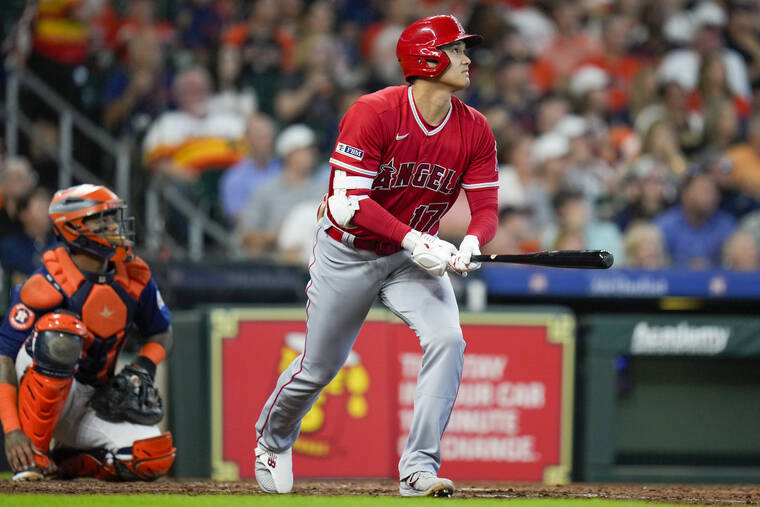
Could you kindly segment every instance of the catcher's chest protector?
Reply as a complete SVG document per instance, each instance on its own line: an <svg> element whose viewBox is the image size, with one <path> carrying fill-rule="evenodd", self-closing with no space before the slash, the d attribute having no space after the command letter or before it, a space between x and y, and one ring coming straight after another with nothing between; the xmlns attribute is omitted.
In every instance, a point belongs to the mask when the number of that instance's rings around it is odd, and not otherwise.
<svg viewBox="0 0 760 507"><path fill-rule="evenodd" d="M143 289L150 279L150 271L142 261L127 264L119 262L114 263L114 270L106 274L84 273L78 269L64 248L60 248L45 253L43 260L50 277L44 281L63 294L62 306L80 315L83 322L93 335L92 341L84 344L84 351L76 377L81 382L94 385L101 384L112 375L118 355L124 345L126 329L134 319L138 300ZM24 290L20 298L25 299Z"/></svg>

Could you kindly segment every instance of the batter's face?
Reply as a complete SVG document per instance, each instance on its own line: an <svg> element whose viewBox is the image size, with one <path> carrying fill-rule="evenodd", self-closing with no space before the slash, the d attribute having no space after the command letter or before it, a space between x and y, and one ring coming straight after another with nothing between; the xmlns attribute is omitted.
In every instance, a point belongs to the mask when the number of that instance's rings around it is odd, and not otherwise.
<svg viewBox="0 0 760 507"><path fill-rule="evenodd" d="M440 83L450 86L454 91L463 89L469 86L470 80L469 66L471 62L470 58L466 55L466 44L463 42L457 42L440 48L448 57L450 61L449 65L439 78Z"/></svg>

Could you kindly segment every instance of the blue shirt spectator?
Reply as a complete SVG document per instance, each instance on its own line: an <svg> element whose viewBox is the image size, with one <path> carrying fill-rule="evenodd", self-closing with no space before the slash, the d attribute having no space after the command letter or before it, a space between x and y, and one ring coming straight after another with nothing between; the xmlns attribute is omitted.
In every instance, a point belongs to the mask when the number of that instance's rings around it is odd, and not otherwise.
<svg viewBox="0 0 760 507"><path fill-rule="evenodd" d="M48 214L48 208L50 201L50 194L44 189L39 187L18 201L18 215L21 225L21 230L3 237L0 241L0 263L4 271L8 273L11 286L23 283L42 263L42 254L57 244Z"/></svg>
<svg viewBox="0 0 760 507"><path fill-rule="evenodd" d="M273 148L275 129L272 121L266 114L255 114L248 118L245 137L249 152L248 156L226 170L221 177L219 191L221 207L226 217L231 224L236 224L239 215L254 192L273 177L281 173L282 167L281 161L273 156Z"/></svg>
<svg viewBox="0 0 760 507"><path fill-rule="evenodd" d="M675 266L681 266L692 269L703 269L720 266L722 245L736 227L735 219L727 213L718 209L719 198L717 188L712 178L704 173L689 178L683 188L680 204L657 216L654 222L662 232L667 250Z"/></svg>

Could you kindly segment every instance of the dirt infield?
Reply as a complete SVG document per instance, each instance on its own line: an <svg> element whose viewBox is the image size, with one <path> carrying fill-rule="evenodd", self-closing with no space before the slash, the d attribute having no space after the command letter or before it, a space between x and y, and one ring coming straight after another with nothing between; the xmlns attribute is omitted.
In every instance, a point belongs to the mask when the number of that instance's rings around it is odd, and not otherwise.
<svg viewBox="0 0 760 507"><path fill-rule="evenodd" d="M560 486L527 485L523 484L459 483L455 494L456 498L593 498L619 500L635 500L648 502L715 505L760 504L760 486L692 485L648 485L576 484ZM118 483L108 483L92 480L81 479L74 481L48 480L36 483L15 483L10 480L0 480L0 494L112 494L245 495L263 494L254 481L222 482L191 480L162 480L152 483ZM392 496L398 495L396 481L363 481L357 480L335 481L296 480L294 494L327 496L348 495Z"/></svg>

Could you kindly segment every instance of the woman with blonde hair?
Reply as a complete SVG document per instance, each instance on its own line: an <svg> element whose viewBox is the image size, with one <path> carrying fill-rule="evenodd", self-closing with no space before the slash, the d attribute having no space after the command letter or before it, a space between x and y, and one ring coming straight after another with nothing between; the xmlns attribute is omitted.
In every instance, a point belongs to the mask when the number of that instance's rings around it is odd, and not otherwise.
<svg viewBox="0 0 760 507"><path fill-rule="evenodd" d="M632 268L649 269L661 269L667 267L669 260L665 250L662 235L659 229L653 224L649 222L637 222L628 228L623 237L623 246L625 253L626 267Z"/></svg>

